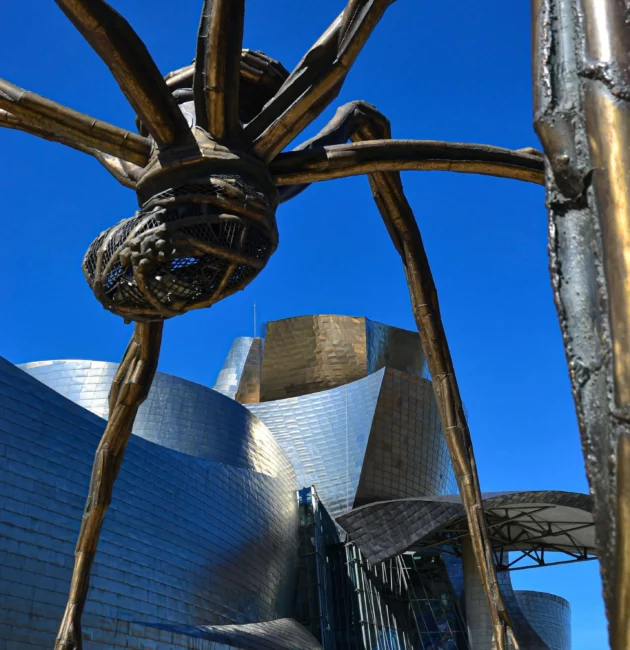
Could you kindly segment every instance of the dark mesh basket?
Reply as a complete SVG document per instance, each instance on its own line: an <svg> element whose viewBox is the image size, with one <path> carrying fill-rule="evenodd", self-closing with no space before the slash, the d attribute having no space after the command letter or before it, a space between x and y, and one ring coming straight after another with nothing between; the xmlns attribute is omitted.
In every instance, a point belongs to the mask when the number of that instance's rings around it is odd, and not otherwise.
<svg viewBox="0 0 630 650"><path fill-rule="evenodd" d="M209 306L246 286L265 265L273 250L269 235L255 222L239 217L217 213L211 206L198 204L138 212L134 217L124 220L99 235L89 248L83 262L84 273L97 298L105 308L129 320L157 320L174 316L190 310Z"/></svg>

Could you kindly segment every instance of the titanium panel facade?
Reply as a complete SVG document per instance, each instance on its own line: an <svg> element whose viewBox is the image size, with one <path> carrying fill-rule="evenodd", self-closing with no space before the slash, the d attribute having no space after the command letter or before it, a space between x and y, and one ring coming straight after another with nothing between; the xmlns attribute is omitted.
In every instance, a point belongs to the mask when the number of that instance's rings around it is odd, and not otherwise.
<svg viewBox="0 0 630 650"><path fill-rule="evenodd" d="M546 644L549 650L571 650L571 611L569 602L558 596L543 592L516 590L514 594L521 609L533 628Z"/></svg>
<svg viewBox="0 0 630 650"><path fill-rule="evenodd" d="M213 643L220 643L220 648L238 648L244 650L322 650L322 647L314 636L293 619L280 619L259 623L240 625L208 626L158 626L162 629L172 630L195 638L213 642L212 649L216 647Z"/></svg>
<svg viewBox="0 0 630 650"><path fill-rule="evenodd" d="M262 367L261 401L272 401L324 391L356 381L376 372L385 366L418 376L426 375L426 362L418 334L370 321L369 319L334 315L319 315L292 318L267 323L265 331L265 350Z"/></svg>
<svg viewBox="0 0 630 650"><path fill-rule="evenodd" d="M557 491L524 491L482 494L483 505L490 527L491 542L495 551L528 551L544 549L554 552L592 552L595 546L592 498L588 495ZM337 517L337 522L359 547L368 560L374 564L412 548L417 549L449 543L454 534L456 539L469 534L465 513L459 494L433 497L420 497L378 502L354 509Z"/></svg>
<svg viewBox="0 0 630 650"><path fill-rule="evenodd" d="M434 495L452 494L458 490L447 446L443 434L431 382L404 372L387 368L384 375L354 503L355 507L376 501Z"/></svg>
<svg viewBox="0 0 630 650"><path fill-rule="evenodd" d="M463 539L462 544L462 565L465 607L470 646L471 650L486 650L492 646L493 629L486 596L481 583L470 539ZM497 574L500 589L507 609L510 615L521 650L552 650L540 636L527 615L521 608L512 586L510 572L502 571Z"/></svg>
<svg viewBox="0 0 630 650"><path fill-rule="evenodd" d="M363 460L385 371L384 369L373 375L338 388L304 396L257 404L248 404L247 408L265 423L288 456L295 470L299 487L315 485L321 499L331 516L335 516L352 508L360 477Z"/></svg>
<svg viewBox="0 0 630 650"><path fill-rule="evenodd" d="M367 374L371 374L384 367L401 371L417 377L426 377L428 372L425 355L420 341L418 332L405 330L380 323L365 318L365 324L367 344Z"/></svg>
<svg viewBox="0 0 630 650"><path fill-rule="evenodd" d="M134 434L168 448L203 459L275 475L279 470L291 474L293 470L288 460L273 437L256 416L233 400L204 386L170 375L157 372L148 397L140 408L133 427ZM19 367L37 379L74 402L101 417L107 418L109 389L118 366L114 363L91 361L64 360L60 361L43 361L24 364Z"/></svg>
<svg viewBox="0 0 630 650"><path fill-rule="evenodd" d="M86 650L129 648L160 650L230 647L183 635L175 630L156 630L146 625L211 625L256 623L291 615L298 526L295 478L286 458L268 430L241 406L215 393L226 405L219 420L226 428L206 428L203 456L221 458L221 462L175 451L132 435L103 528L84 619ZM94 453L106 422L77 405L0 358L0 574L0 647L18 650L51 648L65 606L73 563L73 553L85 501ZM98 385L103 381L99 375L82 374L78 385ZM238 438L231 457L221 438ZM178 414L165 418L170 436ZM99 380L93 384L83 382L90 375ZM168 400L162 402L164 410L170 409ZM214 435L217 453L211 453ZM243 411L239 417L225 415ZM176 395L167 391L162 398Z"/></svg>
<svg viewBox="0 0 630 650"><path fill-rule="evenodd" d="M412 496L447 494L457 489L445 441L441 430L431 386L429 381L384 367L372 375L337 388L299 397L247 405L270 429L287 454L296 470L298 486L315 485L319 496L331 516L336 517L361 503Z"/></svg>
<svg viewBox="0 0 630 650"><path fill-rule="evenodd" d="M238 337L234 341L223 365L219 373L213 389L241 403L260 402L260 389L263 348L263 342L262 338L244 337Z"/></svg>

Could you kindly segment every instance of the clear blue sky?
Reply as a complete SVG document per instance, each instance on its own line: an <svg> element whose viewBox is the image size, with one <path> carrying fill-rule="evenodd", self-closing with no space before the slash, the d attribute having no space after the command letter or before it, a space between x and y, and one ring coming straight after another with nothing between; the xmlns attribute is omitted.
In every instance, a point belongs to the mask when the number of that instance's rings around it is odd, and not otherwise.
<svg viewBox="0 0 630 650"><path fill-rule="evenodd" d="M407 173L402 178L425 239L441 301L443 317L467 408L483 490L551 489L588 491L563 351L547 270L546 217L543 188L507 180L443 173ZM0 132L1 269L3 317L0 321L0 354L15 363L60 357L118 361L132 330L97 304L81 274L81 258L95 234L135 211L134 192L119 186L92 158L18 132ZM532 127L528 1L487 0L483 2L398 0L388 11L351 72L335 106L359 98L374 104L391 118L394 137L488 143L512 148L539 146ZM234 336L252 334L254 301L261 321L313 313L361 315L403 328L415 329L401 265L373 203L365 177L318 184L279 210L280 247L262 274L243 292L208 310L167 322L160 370L211 385ZM106 69L51 0L3 0L0 28L0 77L110 122L133 130L133 113ZM248 0L244 46L265 51L290 69L345 4L343 0ZM192 62L201 0L116 0L112 4L124 14L143 37L163 73ZM596 562L514 573L515 588L547 590L565 597L573 603L573 650L606 648L606 627ZM310 135L335 113L332 106L303 137Z"/></svg>

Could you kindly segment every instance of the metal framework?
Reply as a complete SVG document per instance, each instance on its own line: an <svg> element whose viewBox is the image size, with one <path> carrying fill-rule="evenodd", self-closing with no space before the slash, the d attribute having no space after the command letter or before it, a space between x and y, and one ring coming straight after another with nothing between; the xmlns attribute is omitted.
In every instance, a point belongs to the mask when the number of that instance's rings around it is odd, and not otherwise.
<svg viewBox="0 0 630 650"><path fill-rule="evenodd" d="M486 507L486 518L495 560L497 571L508 571L593 560L597 559L594 549L585 545L575 534L593 528L593 522L575 521L549 521L535 517L540 513L554 509L553 505L523 505L516 507ZM420 545L413 545L418 549L427 549L434 548L457 555L461 554L460 541L469 535L466 518L460 517L430 536L423 539ZM554 553L566 556L565 560L547 560L546 553ZM530 564L523 565L524 560L531 560ZM507 563L508 553L510 558Z"/></svg>
<svg viewBox="0 0 630 650"><path fill-rule="evenodd" d="M67 145L96 157L122 184L135 190L141 210L97 237L85 256L84 273L98 300L111 311L136 324L136 331L112 389L110 420L97 455L82 525L68 604L56 645L59 650L81 648L81 618L100 529L137 409L146 396L157 363L163 320L194 309L207 307L245 287L259 273L277 246L276 208L313 182L367 173L374 198L405 269L413 310L435 388L439 411L467 515L467 524L489 605L498 650L518 645L499 589L492 557L492 546L483 511L471 439L440 314L436 289L417 223L404 195L399 170L440 170L493 175L542 184L545 180L543 154L531 149L513 150L457 143L392 140L388 120L372 106L358 100L340 108L331 122L315 137L291 152L282 152L337 96L348 72L374 28L394 0L348 0L345 8L290 74L278 63L261 53L242 49L245 0L204 0L194 64L163 77L139 37L125 19L102 0L54 0L110 70L138 117L138 135L75 111L0 80L0 125ZM551 166L547 173L553 216L559 213L554 201L566 188L568 200L575 202L588 176L575 171L571 154L555 149L554 131L562 132L562 120L554 120L555 102L546 109L539 101L539 128ZM622 411L630 390L624 363L625 327L630 328L625 274L614 274L619 265L606 255L606 278L616 286L611 298L615 352L615 387ZM618 163L610 149L598 147L613 132L627 134L630 130L608 126L597 116L588 129L601 173L600 195L604 197L608 172ZM535 0L535 13L561 11L570 5L583 5L586 22L601 20L601 9L622 12L623 0ZM593 84L615 85L620 106L627 93L621 67L608 66L592 73ZM585 379L571 339L572 316L562 316L576 394ZM615 54L627 40L612 39L613 31L627 37L630 26L619 18L607 23ZM630 517L627 497L620 500L620 544L627 544ZM615 228L601 245L605 253L628 246ZM543 98L549 86L547 58L554 55L541 54ZM580 288L592 281L572 269L568 279ZM562 310L566 308L552 253L552 268ZM542 20L540 42L549 44L550 22ZM607 404L605 391L596 395L593 412ZM624 445L619 463L630 464L630 445ZM627 189L618 178L615 197L628 197ZM548 130L543 129L545 109L552 119ZM623 204L605 204L606 215ZM565 242L555 242L560 260ZM582 413L582 429L588 431L588 418ZM562 36L572 30L566 25L558 30ZM627 590L621 593L619 603L630 597Z"/></svg>

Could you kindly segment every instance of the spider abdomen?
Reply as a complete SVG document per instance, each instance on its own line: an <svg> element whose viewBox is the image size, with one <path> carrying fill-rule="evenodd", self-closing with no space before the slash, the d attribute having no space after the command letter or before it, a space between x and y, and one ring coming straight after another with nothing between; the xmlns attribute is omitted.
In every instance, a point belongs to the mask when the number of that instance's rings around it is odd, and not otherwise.
<svg viewBox="0 0 630 650"><path fill-rule="evenodd" d="M168 318L191 310L210 306L246 286L264 267L277 245L275 215L278 199L275 187L264 164L248 156L228 152L214 143L209 148L202 146L157 155L136 188L141 208L134 216L115 225L97 237L88 250L83 263L84 273L97 298L105 308L129 320L154 320Z"/></svg>

